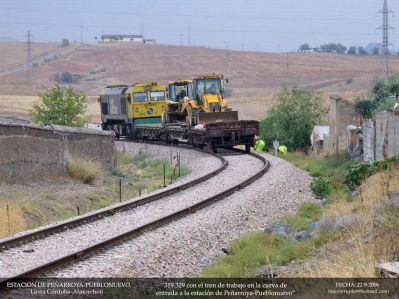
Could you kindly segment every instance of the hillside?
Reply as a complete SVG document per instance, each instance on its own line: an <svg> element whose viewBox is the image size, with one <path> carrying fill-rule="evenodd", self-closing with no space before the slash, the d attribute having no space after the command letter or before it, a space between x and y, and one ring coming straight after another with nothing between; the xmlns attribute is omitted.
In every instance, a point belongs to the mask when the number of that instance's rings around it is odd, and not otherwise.
<svg viewBox="0 0 399 299"><path fill-rule="evenodd" d="M59 48L54 44L32 44L34 67L32 71L32 87L26 88L26 75L22 64L26 61L25 43L0 43L0 95L36 95L45 87L55 84L54 76L67 71L82 77L76 87L89 95L96 96L105 85L113 83L130 83L142 81L157 81L165 84L169 81L180 78L191 78L197 74L216 72L223 73L231 80L227 87L232 93L231 106L240 109L241 117L261 118L270 104L270 97L284 84L308 87L328 93L344 92L354 94L365 91L375 76L381 73L381 62L379 57L365 56L351 56L317 53L297 53L279 54L231 51L202 48L195 48L161 45L105 44L91 45L75 45L65 48ZM393 57L391 65L393 71L399 71L399 57ZM3 102L7 100L5 96Z"/></svg>

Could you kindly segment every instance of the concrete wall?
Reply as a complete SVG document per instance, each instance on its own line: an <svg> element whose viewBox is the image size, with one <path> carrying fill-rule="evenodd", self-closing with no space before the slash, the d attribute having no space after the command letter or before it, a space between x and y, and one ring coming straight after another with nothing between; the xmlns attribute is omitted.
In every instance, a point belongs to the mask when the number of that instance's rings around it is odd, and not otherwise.
<svg viewBox="0 0 399 299"><path fill-rule="evenodd" d="M25 183L50 179L56 176L62 176L66 174L65 166L70 158L82 158L89 159L100 162L106 170L112 170L114 159L115 150L113 133L87 129L79 129L57 126L43 126L5 122L0 122L0 181L8 183Z"/></svg>
<svg viewBox="0 0 399 299"><path fill-rule="evenodd" d="M388 124L388 112L386 111L382 111L384 112L380 112L376 113L375 120L375 160L380 161L380 160L384 160L386 156L386 151L388 140L387 136L388 130L387 132Z"/></svg>
<svg viewBox="0 0 399 299"><path fill-rule="evenodd" d="M364 160L368 162L379 161L395 156L399 154L399 113L394 111L382 111L375 114L375 122L370 121L364 122L363 126L364 138Z"/></svg>
<svg viewBox="0 0 399 299"><path fill-rule="evenodd" d="M329 152L335 154L341 153L348 152L349 146L350 136L348 135L347 128L349 125L353 125L354 119L356 119L357 115L354 110L354 106L352 101L345 99L341 97L330 97L329 126L330 124L329 147Z"/></svg>
<svg viewBox="0 0 399 299"><path fill-rule="evenodd" d="M363 143L364 161L369 162L369 163L374 161L375 159L375 126L373 121L369 120L365 120L363 123Z"/></svg>
<svg viewBox="0 0 399 299"><path fill-rule="evenodd" d="M387 138L388 142L387 141L386 156L389 157L393 157L399 154L399 112L391 111L389 111L388 114Z"/></svg>

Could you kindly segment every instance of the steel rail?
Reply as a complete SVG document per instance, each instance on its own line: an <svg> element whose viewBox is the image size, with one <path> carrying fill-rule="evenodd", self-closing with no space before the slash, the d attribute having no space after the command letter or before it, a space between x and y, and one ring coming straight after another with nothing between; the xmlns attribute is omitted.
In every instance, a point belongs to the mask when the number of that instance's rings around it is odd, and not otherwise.
<svg viewBox="0 0 399 299"><path fill-rule="evenodd" d="M141 198L137 200L124 203L114 207L110 207L104 210L86 215L67 221L65 221L59 224L7 239L0 242L0 252L6 249L18 246L37 239L41 239L53 234L54 234L91 222L128 210L133 209L139 206L147 204L187 189L205 181L218 174L224 170L228 165L228 161L221 156L211 152L203 150L190 148L193 150L206 153L218 158L222 164L219 168L201 177L195 179L183 184L161 192Z"/></svg>
<svg viewBox="0 0 399 299"><path fill-rule="evenodd" d="M263 162L263 166L262 169L244 181L226 190L208 198L189 207L181 209L181 210L148 223L129 231L76 252L57 259L27 271L11 277L0 280L0 288L8 282L20 278L31 278L58 268L77 261L83 260L99 252L128 240L138 237L144 233L155 229L187 216L213 204L218 201L227 197L251 184L266 173L270 166L270 163L262 156L252 153L247 153Z"/></svg>

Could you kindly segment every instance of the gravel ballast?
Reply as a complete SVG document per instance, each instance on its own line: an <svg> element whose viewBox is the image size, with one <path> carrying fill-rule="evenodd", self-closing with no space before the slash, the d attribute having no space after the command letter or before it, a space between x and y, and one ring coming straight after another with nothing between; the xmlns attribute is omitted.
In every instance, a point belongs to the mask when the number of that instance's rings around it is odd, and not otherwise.
<svg viewBox="0 0 399 299"><path fill-rule="evenodd" d="M257 171L261 169L262 163L256 158L246 155L226 157L229 162L228 166L224 171L213 177L205 182L173 195L161 199L155 202L102 219L26 244L0 253L0 277L9 277L25 271L68 254L72 253L113 237L184 208L192 205L224 190L246 179L252 175L253 171ZM207 173L213 168L216 160L219 167L221 162L217 159L201 158L200 168L205 168ZM158 159L161 153L156 153Z"/></svg>
<svg viewBox="0 0 399 299"><path fill-rule="evenodd" d="M49 276L65 277L190 277L198 275L205 266L214 261L217 256L222 254L221 249L228 246L230 242L250 232L262 230L267 226L279 220L283 215L295 212L299 205L306 201L314 200L309 189L310 177L303 171L295 167L290 163L266 154L264 155L271 163L271 167L265 175L251 185L223 200L191 215L111 249L89 259L56 272L49 273ZM239 179L236 174L230 176L224 184L231 182L236 183ZM205 189L220 188L221 181L214 186L208 185ZM240 163L240 172L246 172L244 164ZM251 167L251 174L255 173L256 168ZM229 157L229 163L234 163Z"/></svg>

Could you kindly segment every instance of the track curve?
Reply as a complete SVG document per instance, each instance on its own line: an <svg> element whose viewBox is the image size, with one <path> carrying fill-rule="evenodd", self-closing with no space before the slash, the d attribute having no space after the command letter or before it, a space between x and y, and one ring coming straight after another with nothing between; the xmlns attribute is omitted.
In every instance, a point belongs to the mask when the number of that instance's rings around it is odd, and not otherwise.
<svg viewBox="0 0 399 299"><path fill-rule="evenodd" d="M218 193L189 205L177 211L164 215L159 218L140 225L139 226L97 243L83 249L45 263L37 267L21 272L15 273L6 279L7 280L22 277L34 277L45 272L77 260L83 259L94 254L124 241L125 240L134 238L146 232L167 224L206 207L222 199L247 186L263 175L268 169L270 165L266 159L255 154L250 154L251 157L262 162L262 165L256 173L234 185ZM227 167L227 162L225 167Z"/></svg>

